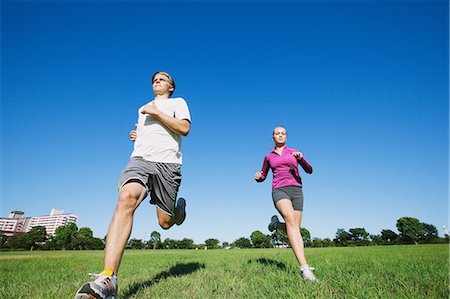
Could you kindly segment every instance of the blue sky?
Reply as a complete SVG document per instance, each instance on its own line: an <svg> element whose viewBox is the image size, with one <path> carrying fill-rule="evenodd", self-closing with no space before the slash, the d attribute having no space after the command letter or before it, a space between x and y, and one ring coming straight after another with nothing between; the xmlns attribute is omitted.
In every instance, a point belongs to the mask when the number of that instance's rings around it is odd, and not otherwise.
<svg viewBox="0 0 450 299"><path fill-rule="evenodd" d="M396 219L405 216L415 217L438 228L448 224L448 142L449 138L448 35L449 8L447 1L319 2L144 2L43 2L1 1L1 197L0 216L5 217L12 210L23 210L27 216L43 215L55 208L78 214L78 227L89 226L99 238L105 236L117 199L117 180L132 151L128 135L137 119L137 109L152 99L150 76L157 70L167 70L178 84L174 95L184 97L189 105L192 117L191 133L183 141L183 180L179 194L188 200L188 218L182 226L164 232L157 224L155 208L144 201L136 212L132 237L148 239L153 230L159 231L163 238L192 238L198 244L211 237L231 242L258 229L266 233L269 219L275 212L271 197L271 176L262 185L253 181L253 174L260 169L264 155L272 148L271 131L277 125L286 126L288 133L288 146L300 149L314 169L312 176L302 172L305 198L303 226L309 229L313 237L333 238L338 228L364 227L372 235L384 229L396 230Z"/></svg>

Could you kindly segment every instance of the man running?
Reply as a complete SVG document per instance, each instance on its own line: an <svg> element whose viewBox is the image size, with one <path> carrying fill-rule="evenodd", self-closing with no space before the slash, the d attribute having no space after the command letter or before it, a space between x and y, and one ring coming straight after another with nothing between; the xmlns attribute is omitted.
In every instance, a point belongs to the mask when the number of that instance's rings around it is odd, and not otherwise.
<svg viewBox="0 0 450 299"><path fill-rule="evenodd" d="M121 174L119 184L119 195L116 208L107 233L104 261L104 269L101 273L92 275L93 281L84 284L75 295L75 299L90 298L106 298L113 299L117 298L117 276L124 249L131 234L134 212L143 200L150 194L150 203L155 205L159 224L164 229L168 229L175 224L181 225L186 217L186 201L181 197L176 204L177 193L181 182L181 166L182 162L181 141L181 136L187 136L190 130L191 119L189 109L186 102L183 98L171 98L175 88L175 82L167 72L157 71L152 78L152 88L155 96L153 100L139 108L136 129L130 132L130 139L135 142L133 151L130 160Z"/></svg>

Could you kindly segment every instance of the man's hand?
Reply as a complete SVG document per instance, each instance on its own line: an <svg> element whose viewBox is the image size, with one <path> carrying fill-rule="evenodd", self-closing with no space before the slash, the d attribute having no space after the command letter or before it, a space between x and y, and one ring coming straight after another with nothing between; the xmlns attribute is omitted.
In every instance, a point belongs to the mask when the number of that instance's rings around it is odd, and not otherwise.
<svg viewBox="0 0 450 299"><path fill-rule="evenodd" d="M296 159L300 159L304 156L303 155L301 152L297 151L295 152L293 152L292 154Z"/></svg>
<svg viewBox="0 0 450 299"><path fill-rule="evenodd" d="M158 110L154 100L150 104L144 105L141 111L142 114L147 114L151 116L156 119L164 125L170 130L175 133L183 136L187 136L190 130L190 121L187 119L178 119L174 116L170 116L159 110Z"/></svg>
<svg viewBox="0 0 450 299"><path fill-rule="evenodd" d="M135 130L131 130L129 134L130 138L130 140L134 142L136 139L137 135L137 131ZM137 124L135 124L136 129L137 128Z"/></svg>
<svg viewBox="0 0 450 299"><path fill-rule="evenodd" d="M136 130L131 130L130 133L130 140L134 142L136 139Z"/></svg>
<svg viewBox="0 0 450 299"><path fill-rule="evenodd" d="M158 116L160 112L157 108L154 100L153 102L152 100L151 104L148 104L144 106L141 112L143 114L147 114L153 117L158 118Z"/></svg>

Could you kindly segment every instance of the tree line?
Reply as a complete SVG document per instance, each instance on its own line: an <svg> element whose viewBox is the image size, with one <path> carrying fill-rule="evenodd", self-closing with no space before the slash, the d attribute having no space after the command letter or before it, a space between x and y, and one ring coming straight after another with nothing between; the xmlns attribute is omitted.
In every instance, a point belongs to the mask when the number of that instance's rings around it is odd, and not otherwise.
<svg viewBox="0 0 450 299"><path fill-rule="evenodd" d="M363 227L352 228L347 231L341 228L337 229L334 239L324 238L312 238L308 229L301 227L301 233L306 247L356 246L407 244L432 243L449 243L449 234L440 239L437 228L431 224L423 223L412 217L403 217L397 220L396 226L399 233L386 229L381 230L380 234L375 235L369 234ZM106 237L102 239L93 237L92 230L87 227L77 228L76 224L70 222L68 225L57 228L54 236L48 237L43 226L34 227L28 233L19 233L9 237L0 232L0 248L18 249L65 250L89 250L104 249ZM258 230L251 233L249 237L242 237L232 242L221 242L215 238L209 238L201 244L195 244L193 240L188 238L177 240L167 238L162 241L160 232L152 231L149 240L145 240L133 238L128 241L126 248L131 249L210 249L257 248L288 247L289 241L285 232L276 231L269 235Z"/></svg>
<svg viewBox="0 0 450 299"><path fill-rule="evenodd" d="M29 232L23 233L17 233L9 237L7 237L4 233L0 232L0 248L19 249L31 250L35 249L48 250L74 250L72 249L84 250L91 249L89 250L105 249L104 240L94 237L91 229L87 227L83 227L79 229L75 223L69 223L68 225L56 228L54 236L47 236L45 226L37 226L32 228Z"/></svg>

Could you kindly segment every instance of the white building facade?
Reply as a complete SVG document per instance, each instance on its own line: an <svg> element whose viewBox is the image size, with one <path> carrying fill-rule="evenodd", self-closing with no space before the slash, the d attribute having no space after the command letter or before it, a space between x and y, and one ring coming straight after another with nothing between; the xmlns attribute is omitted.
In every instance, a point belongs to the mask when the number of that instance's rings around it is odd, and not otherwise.
<svg viewBox="0 0 450 299"><path fill-rule="evenodd" d="M52 209L50 215L39 216L35 217L24 217L24 212L20 211L12 211L8 218L0 218L0 229L5 235L10 236L16 234L14 233L26 232L30 231L34 227L38 226L42 226L46 227L46 231L47 235L54 236L57 227L64 226L71 222L76 224L78 217L77 215L71 213L67 214L64 213L64 210L60 210Z"/></svg>

